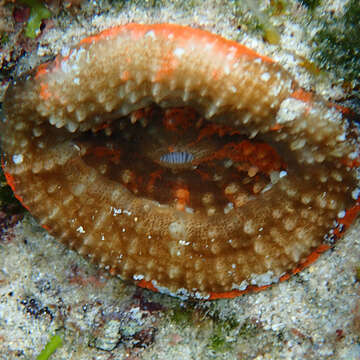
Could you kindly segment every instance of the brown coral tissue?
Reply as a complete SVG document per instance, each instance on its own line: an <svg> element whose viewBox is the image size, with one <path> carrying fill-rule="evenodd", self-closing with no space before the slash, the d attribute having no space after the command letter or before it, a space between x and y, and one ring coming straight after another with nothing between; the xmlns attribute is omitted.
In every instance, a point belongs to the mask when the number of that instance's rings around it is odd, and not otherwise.
<svg viewBox="0 0 360 360"><path fill-rule="evenodd" d="M146 25L130 24L109 29L81 41L78 45L13 82L8 88L4 103L5 120L0 124L4 171L16 195L45 228L63 243L121 278L134 280L141 286L179 296L205 298L233 297L246 291L260 289L287 278L317 258L320 253L332 246L358 210L358 142L356 132L337 109L316 95L303 91L286 71L271 59L234 42L201 30L169 24Z"/></svg>

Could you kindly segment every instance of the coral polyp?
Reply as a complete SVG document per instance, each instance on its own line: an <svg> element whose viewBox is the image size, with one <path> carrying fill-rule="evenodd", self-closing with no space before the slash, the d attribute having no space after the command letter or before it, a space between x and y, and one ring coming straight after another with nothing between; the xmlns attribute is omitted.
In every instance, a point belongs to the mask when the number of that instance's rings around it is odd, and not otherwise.
<svg viewBox="0 0 360 360"><path fill-rule="evenodd" d="M146 25L130 24L110 29L81 41L79 45L13 82L7 90L4 106L6 118L0 125L4 171L16 195L45 228L62 242L120 277L135 281L141 286L180 296L211 298L235 296L250 290L256 290L285 279L311 262L322 252L331 247L357 211L358 183L356 171L358 152L357 134L341 113L317 96L303 91L289 74L271 59L241 45L205 31L169 24Z"/></svg>

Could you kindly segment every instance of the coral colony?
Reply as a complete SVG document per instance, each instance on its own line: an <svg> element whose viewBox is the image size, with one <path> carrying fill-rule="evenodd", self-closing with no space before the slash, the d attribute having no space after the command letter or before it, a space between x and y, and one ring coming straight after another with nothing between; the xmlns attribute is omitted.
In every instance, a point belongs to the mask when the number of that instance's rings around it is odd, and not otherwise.
<svg viewBox="0 0 360 360"><path fill-rule="evenodd" d="M50 233L73 249L121 278L135 281L138 285L177 296L205 298L233 297L251 290L257 290L286 279L316 259L320 253L331 247L355 216L358 209L358 141L356 132L337 109L314 94L305 92L279 64L235 42L201 30L169 24L146 25L129 24L110 29L82 40L78 45L12 83L7 90L4 103L5 121L0 125L2 146L4 151L3 166L8 181L18 198Z"/></svg>

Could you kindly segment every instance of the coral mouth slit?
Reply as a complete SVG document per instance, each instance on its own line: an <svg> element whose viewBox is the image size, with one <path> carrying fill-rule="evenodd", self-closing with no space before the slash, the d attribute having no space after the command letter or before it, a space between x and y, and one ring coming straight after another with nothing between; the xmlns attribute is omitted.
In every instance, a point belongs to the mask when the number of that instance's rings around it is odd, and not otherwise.
<svg viewBox="0 0 360 360"><path fill-rule="evenodd" d="M175 152L170 152L165 154L160 157L159 161L163 163L174 164L181 164L190 163L193 161L194 157L192 154L185 151L173 151Z"/></svg>
<svg viewBox="0 0 360 360"><path fill-rule="evenodd" d="M16 195L45 228L62 242L114 274L148 288L179 296L205 298L232 297L252 289L260 289L287 278L317 258L318 254L329 248L340 235L342 227L351 223L359 209L359 182L358 175L359 143L357 131L341 114L316 95L305 93L291 76L279 64L237 43L202 30L170 24L127 24L84 39L75 47L11 83L6 92L4 102L5 119L0 124L0 136L5 174Z"/></svg>
<svg viewBox="0 0 360 360"><path fill-rule="evenodd" d="M286 164L272 147L258 141L251 141L234 129L218 125L216 126L205 120L192 108L172 108L164 110L156 106L136 111L137 122L130 120L135 114L118 119L104 130L93 135L85 134L82 138L86 139L88 149L83 158L84 162L110 180L121 184L135 195L157 201L162 205L166 205L182 210L212 215L226 213L245 204L255 198L254 195L270 189L272 184L286 168ZM168 124L174 111L176 113L177 125L170 128ZM77 146L82 147L81 138L76 140ZM94 143L90 146L89 141L92 137ZM186 123L191 115L192 123ZM186 199L182 194L186 191Z"/></svg>

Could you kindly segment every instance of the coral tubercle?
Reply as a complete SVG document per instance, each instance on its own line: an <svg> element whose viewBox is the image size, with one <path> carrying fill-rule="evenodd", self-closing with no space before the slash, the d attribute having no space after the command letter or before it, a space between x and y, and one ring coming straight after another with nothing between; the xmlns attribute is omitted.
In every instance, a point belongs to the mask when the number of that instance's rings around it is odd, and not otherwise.
<svg viewBox="0 0 360 360"><path fill-rule="evenodd" d="M17 197L49 232L70 247L122 278L136 281L139 286L179 296L212 299L237 296L245 292L261 290L300 271L333 245L357 214L359 189L357 174L359 144L356 132L339 111L314 94L303 91L289 74L271 59L241 45L205 31L171 24L127 24L84 39L75 47L13 82L7 90L4 104L5 120L0 124L4 172Z"/></svg>

